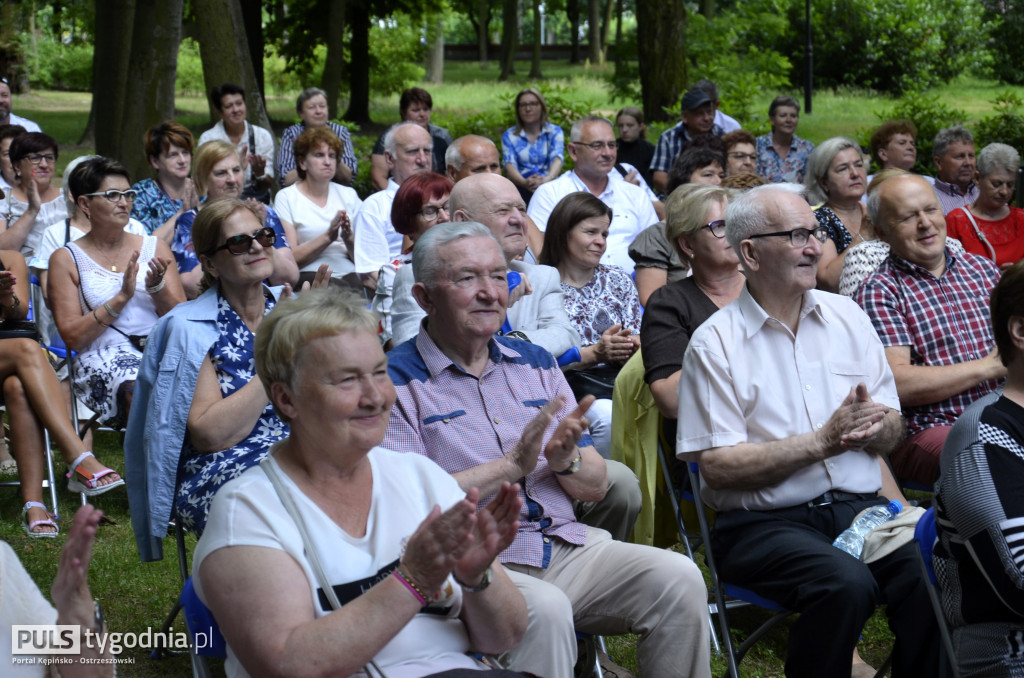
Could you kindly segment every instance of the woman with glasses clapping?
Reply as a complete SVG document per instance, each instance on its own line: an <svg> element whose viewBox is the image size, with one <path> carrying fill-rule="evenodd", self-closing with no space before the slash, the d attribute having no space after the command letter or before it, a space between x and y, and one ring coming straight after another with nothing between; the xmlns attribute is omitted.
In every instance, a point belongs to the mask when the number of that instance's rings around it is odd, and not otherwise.
<svg viewBox="0 0 1024 678"><path fill-rule="evenodd" d="M15 173L16 182L12 187L6 199L0 206L0 249L19 250L27 260L31 258L45 228L68 217L63 192L52 183L55 174L58 149L56 141L48 135L36 131L19 135L10 142L9 159Z"/></svg>
<svg viewBox="0 0 1024 678"><path fill-rule="evenodd" d="M49 292L53 314L60 334L69 348L79 352L75 375L75 390L84 403L100 415L100 421L124 424L131 403L134 384L146 338L157 319L185 299L172 255L167 245L156 237L132 235L124 230L137 193L131 187L128 171L115 160L100 157L84 162L70 178L72 192L79 196L78 205L93 225L90 232L55 252L50 259Z"/></svg>
<svg viewBox="0 0 1024 678"><path fill-rule="evenodd" d="M230 197L207 202L191 226L192 246L203 268L199 297L172 310L155 325L140 370L136 395L142 405L133 409L126 434L127 474L151 474L156 466L164 478L178 479L178 491L173 494L148 493L139 475L139 487L129 495L134 516L160 516L165 526L173 511L186 529L202 535L211 501L220 486L263 459L272 444L288 435L288 425L275 413L253 368L255 334L264 317L290 289L265 286L282 251L275 248L276 230L264 224L262 211L256 206ZM324 286L331 275L326 265L319 270L314 286ZM149 524L144 517L136 526Z"/></svg>

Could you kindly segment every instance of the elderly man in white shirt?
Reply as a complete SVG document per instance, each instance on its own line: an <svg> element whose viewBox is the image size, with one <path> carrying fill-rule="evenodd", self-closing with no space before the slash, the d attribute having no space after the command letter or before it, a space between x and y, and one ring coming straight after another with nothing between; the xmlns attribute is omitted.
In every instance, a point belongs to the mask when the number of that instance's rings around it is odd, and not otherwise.
<svg viewBox="0 0 1024 678"><path fill-rule="evenodd" d="M355 269L363 283L369 290L375 290L377 277L381 266L396 258L402 251L403 235L396 232L391 223L391 209L395 194L403 181L414 174L431 171L433 142L429 132L414 121L396 123L384 136L385 159L392 174L385 189L369 196L363 203L353 225L354 235L354 257Z"/></svg>
<svg viewBox="0 0 1024 678"><path fill-rule="evenodd" d="M902 496L881 456L891 451L902 438L903 426L893 375L868 317L848 298L816 290L816 271L826 234L797 188L771 184L741 195L726 210L726 235L744 267L748 283L738 299L712 316L695 332L685 354L679 388L678 457L699 463L702 498L718 512L711 543L722 579L737 584L801 614L790 631L786 673L790 678L851 675L851 660L863 624L884 603L896 638L892 675L937 675L938 633L911 542L875 562L864 563L831 545L861 510Z"/></svg>
<svg viewBox="0 0 1024 678"><path fill-rule="evenodd" d="M617 155L614 128L608 120L595 116L588 116L576 121L571 130L568 151L574 162L574 169L539 187L531 199L527 212L541 231L545 231L550 214L561 199L571 193L585 191L596 196L612 209L613 217L610 226L606 252L600 261L604 264L621 266L628 274L633 271L634 263L628 254L629 243L642 231L659 220L651 200L642 188L624 181L613 181L608 177L614 167Z"/></svg>

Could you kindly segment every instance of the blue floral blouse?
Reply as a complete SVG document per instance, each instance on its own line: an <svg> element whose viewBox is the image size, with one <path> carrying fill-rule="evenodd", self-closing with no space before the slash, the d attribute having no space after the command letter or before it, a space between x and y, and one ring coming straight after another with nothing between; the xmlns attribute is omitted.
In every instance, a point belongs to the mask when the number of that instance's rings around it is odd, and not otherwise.
<svg viewBox="0 0 1024 678"><path fill-rule="evenodd" d="M136 182L131 188L137 192L137 196L132 207L131 217L139 221L145 226L147 234L151 234L181 209L183 202L169 197L152 177Z"/></svg>
<svg viewBox="0 0 1024 678"><path fill-rule="evenodd" d="M525 132L521 131L516 135L514 126L505 131L502 137L503 163L513 164L524 178L537 174L546 175L554 159L564 159L564 134L561 128L549 122L544 125L536 141L531 144Z"/></svg>
<svg viewBox="0 0 1024 678"><path fill-rule="evenodd" d="M179 481L175 504L177 513L184 527L199 536L204 529L210 507L215 494L222 485L235 478L267 456L271 445L289 434L289 426L277 416L269 403L246 438L231 448L211 453L202 453L193 448L187 436L179 462ZM215 368L223 397L227 397L256 378L254 359L254 335L226 300L218 294L218 308L217 323L220 334L218 341L210 349L209 356ZM275 304L271 295L267 294L265 313L269 313Z"/></svg>

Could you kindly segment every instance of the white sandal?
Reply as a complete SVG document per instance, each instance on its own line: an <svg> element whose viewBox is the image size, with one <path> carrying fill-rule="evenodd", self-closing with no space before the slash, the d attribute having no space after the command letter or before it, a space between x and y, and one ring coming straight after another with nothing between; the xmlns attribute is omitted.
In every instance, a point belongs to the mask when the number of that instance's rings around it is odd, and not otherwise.
<svg viewBox="0 0 1024 678"><path fill-rule="evenodd" d="M94 456L91 451L85 451L76 458L66 476L68 480L68 490L74 493L82 493L90 497L102 494L125 484L124 478L120 478L116 481L106 484L98 484L100 479L116 472L109 468L105 468L100 472L93 474L79 467L86 457Z"/></svg>
<svg viewBox="0 0 1024 678"><path fill-rule="evenodd" d="M34 538L56 538L59 533L59 527L54 521L43 503L34 501L29 501L23 506L21 523L24 530L29 537ZM43 510L49 516L47 519L28 522L28 511L33 508L38 508ZM40 526L53 526L54 532L35 532L34 530Z"/></svg>

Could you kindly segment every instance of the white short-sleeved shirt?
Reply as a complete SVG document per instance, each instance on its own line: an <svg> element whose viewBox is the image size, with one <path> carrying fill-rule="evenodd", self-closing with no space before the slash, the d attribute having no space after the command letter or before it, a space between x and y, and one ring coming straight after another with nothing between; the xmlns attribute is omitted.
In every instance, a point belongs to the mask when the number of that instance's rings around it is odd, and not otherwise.
<svg viewBox="0 0 1024 678"><path fill-rule="evenodd" d="M738 299L717 312L695 331L685 352L680 379L677 456L691 462L699 452L712 448L775 441L821 429L852 388L864 381L872 399L899 411L900 405L893 376L881 344L866 314L850 298L815 290L806 291L796 335L764 311L745 287ZM701 492L706 504L717 510L770 510L804 503L830 490L867 493L880 490L881 478L877 458L864 452L850 451L804 467L784 481L756 490L715 490L702 483Z"/></svg>
<svg viewBox="0 0 1024 678"><path fill-rule="evenodd" d="M38 124L26 118L17 115L10 112L8 124L13 125L18 125L25 128L26 132L42 132L42 131Z"/></svg>
<svg viewBox="0 0 1024 678"><path fill-rule="evenodd" d="M649 226L659 221L651 201L642 188L624 181L609 180L604 192L597 197L612 209L613 215L607 241L607 249L601 260L602 264L619 266L631 275L635 264L628 254L628 247L636 236ZM541 231L545 231L550 214L561 199L574 192L590 192L574 171L568 171L553 181L540 185L529 202L528 214Z"/></svg>
<svg viewBox="0 0 1024 678"><path fill-rule="evenodd" d="M363 204L355 190L332 182L329 186L328 201L322 209L299 191L299 182L283 189L277 193L273 207L281 220L289 222L294 226L299 242L290 244L293 248L326 232L338 210L345 210L354 224ZM301 271L316 271L320 264L325 263L329 264L335 277L341 277L353 271L354 267L348 256L347 247L339 237L320 253L318 258L303 267Z"/></svg>
<svg viewBox="0 0 1024 678"><path fill-rule="evenodd" d="M326 574L343 606L389 575L396 566L402 550L402 540L412 535L436 503L445 511L466 496L452 477L425 456L395 452L378 447L369 452L373 480L371 501L364 537L353 538L337 525L282 472L283 479L303 517ZM205 530L194 553L194 585L201 600L209 600L202 587L202 564L209 554L221 548L233 546L257 546L288 552L302 568L309 585L310 599L317 619L331 612L331 605L319 592L318 581L306 557L303 540L264 471L255 466L222 487L214 498ZM460 618L463 592L450 576L443 590L449 595L428 605L427 611L418 614L373 658L390 678L412 678L454 668L480 668L473 660L464 654L469 648L468 634ZM226 672L231 677L248 676L229 645Z"/></svg>
<svg viewBox="0 0 1024 678"><path fill-rule="evenodd" d="M367 198L354 225L354 250L355 270L359 273L378 272L380 268L400 255L404 236L396 231L391 222L391 211L394 198L399 186L394 180L389 178L387 186L384 190L373 194Z"/></svg>
<svg viewBox="0 0 1024 678"><path fill-rule="evenodd" d="M225 141L234 145L244 161L245 157L242 153L249 145L249 130L252 130L256 149L248 148L249 153L262 156L266 159L265 176L274 177L274 143L271 134L264 128L252 125L246 120L246 130L238 144L233 144L224 127L223 120L219 120L213 127L205 131L199 138L196 149L209 141L218 140ZM252 167L247 165L244 171L245 184L249 185L252 181Z"/></svg>

